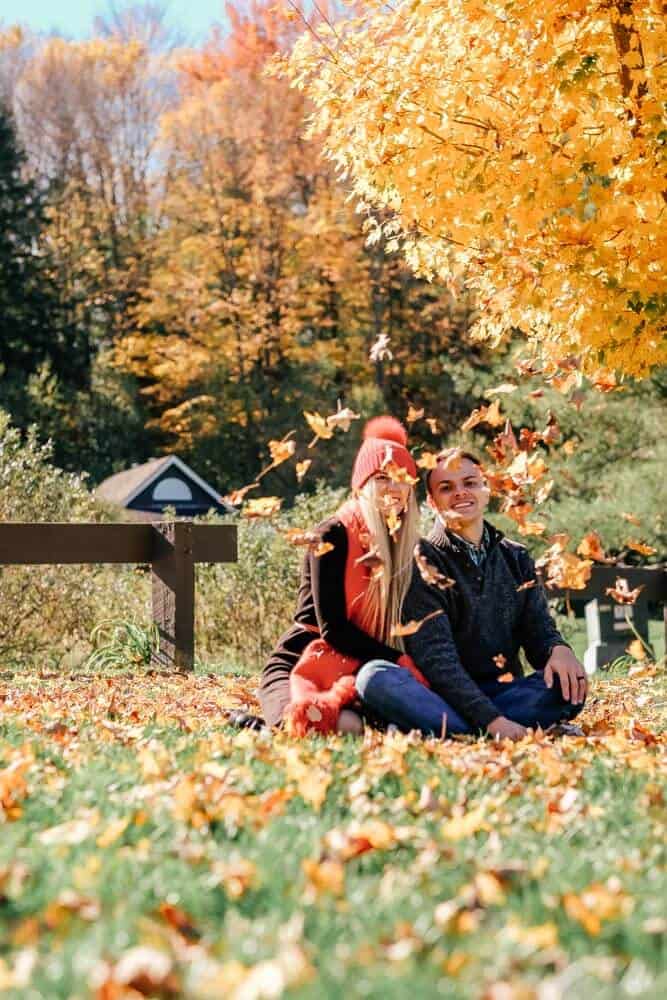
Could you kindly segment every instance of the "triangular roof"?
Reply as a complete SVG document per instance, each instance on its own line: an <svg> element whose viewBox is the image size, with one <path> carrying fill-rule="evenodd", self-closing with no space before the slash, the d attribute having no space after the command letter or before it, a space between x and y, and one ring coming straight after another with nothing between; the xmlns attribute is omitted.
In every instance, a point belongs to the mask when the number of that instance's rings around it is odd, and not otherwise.
<svg viewBox="0 0 667 1000"><path fill-rule="evenodd" d="M205 492L210 496L215 505L231 509L215 490L176 455L167 455L136 466L108 477L96 488L95 493L105 500L128 507L133 499L169 468L173 468L192 480Z"/></svg>

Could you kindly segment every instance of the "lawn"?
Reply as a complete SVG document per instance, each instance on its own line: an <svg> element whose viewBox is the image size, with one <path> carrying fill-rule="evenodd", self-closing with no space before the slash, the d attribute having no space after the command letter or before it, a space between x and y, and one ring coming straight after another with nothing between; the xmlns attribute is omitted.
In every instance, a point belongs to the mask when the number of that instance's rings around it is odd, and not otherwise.
<svg viewBox="0 0 667 1000"><path fill-rule="evenodd" d="M470 740L428 741L397 735L291 742L286 737L233 731L222 723L222 707L252 705L251 680L222 674L168 677L149 673L103 675L5 674L0 683L0 989L9 997L115 1000L145 996L249 1000L267 997L464 998L519 1000L570 998L663 997L667 995L664 761L666 688L664 670L642 665L596 678L583 719L586 737L553 740L540 734L515 745Z"/></svg>

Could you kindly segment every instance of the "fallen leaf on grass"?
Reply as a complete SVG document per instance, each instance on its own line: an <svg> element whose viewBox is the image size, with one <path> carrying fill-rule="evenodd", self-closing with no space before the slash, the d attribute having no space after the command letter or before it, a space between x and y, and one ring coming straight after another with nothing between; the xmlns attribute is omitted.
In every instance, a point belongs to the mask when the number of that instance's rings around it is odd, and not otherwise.
<svg viewBox="0 0 667 1000"><path fill-rule="evenodd" d="M452 840L458 840L469 837L488 826L485 819L485 811L483 807L478 807L458 816L456 816L445 822L442 827L442 835L445 839Z"/></svg>
<svg viewBox="0 0 667 1000"><path fill-rule="evenodd" d="M324 893L342 897L345 887L345 867L341 861L332 859L325 859L321 861L316 861L312 859L303 859L302 868L307 879L311 897L316 897Z"/></svg>

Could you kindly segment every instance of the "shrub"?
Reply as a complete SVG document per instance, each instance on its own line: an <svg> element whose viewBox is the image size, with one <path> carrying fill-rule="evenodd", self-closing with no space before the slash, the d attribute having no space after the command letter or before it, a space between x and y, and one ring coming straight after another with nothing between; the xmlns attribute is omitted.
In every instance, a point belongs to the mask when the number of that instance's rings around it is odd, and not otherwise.
<svg viewBox="0 0 667 1000"><path fill-rule="evenodd" d="M0 566L0 601L3 611L0 627L0 652L4 663L46 658L51 665L59 662L65 654L77 650L81 657L89 648L89 633L99 619L141 612L147 616L149 584L130 568L109 566L45 566ZM20 432L10 424L8 416L0 410L0 521L98 521L112 519L112 512L95 501L81 477L62 471L51 464L51 444L40 444L33 428L22 438Z"/></svg>

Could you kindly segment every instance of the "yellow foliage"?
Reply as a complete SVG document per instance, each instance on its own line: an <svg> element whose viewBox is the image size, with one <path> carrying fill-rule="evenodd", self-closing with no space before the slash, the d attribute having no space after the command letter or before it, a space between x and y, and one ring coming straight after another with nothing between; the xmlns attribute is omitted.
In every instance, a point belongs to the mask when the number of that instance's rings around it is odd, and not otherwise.
<svg viewBox="0 0 667 1000"><path fill-rule="evenodd" d="M478 334L496 344L512 327L521 327L552 360L577 353L586 373L603 366L638 376L667 361L665 336L667 235L663 100L665 95L667 28L658 0L600 5L568 0L535 8L531 0L494 3L480 0L405 0L391 7L361 0L357 15L332 29L318 26L298 40L289 58L277 60L277 67L315 103L310 134L322 135L328 154L348 177L362 205L389 210L394 216L387 227L386 215L371 224L369 240L376 243L383 234L402 238L407 261L421 276L462 279L478 295Z"/></svg>

